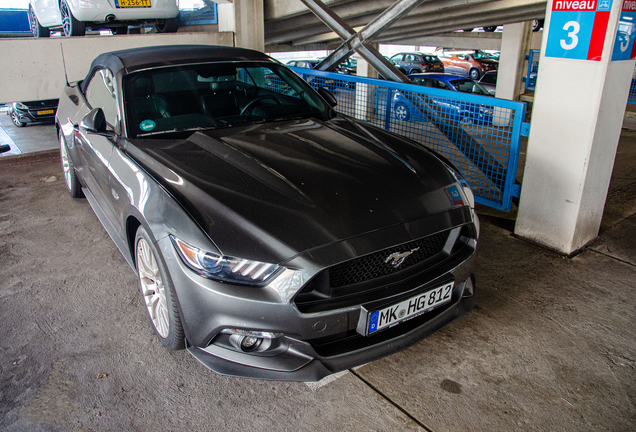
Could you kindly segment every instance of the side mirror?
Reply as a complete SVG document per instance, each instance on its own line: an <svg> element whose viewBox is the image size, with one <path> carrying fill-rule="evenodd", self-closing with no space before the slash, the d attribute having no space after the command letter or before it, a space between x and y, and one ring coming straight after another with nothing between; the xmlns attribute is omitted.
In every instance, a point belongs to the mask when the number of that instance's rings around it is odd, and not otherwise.
<svg viewBox="0 0 636 432"><path fill-rule="evenodd" d="M80 123L80 128L86 130L86 132L107 137L114 137L115 133L107 129L107 125L104 114L103 110L100 108L94 108L87 114L83 118Z"/></svg>
<svg viewBox="0 0 636 432"><path fill-rule="evenodd" d="M322 87L318 89L318 93L323 97L332 108L336 106L337 105L337 101L336 99L330 91L323 87Z"/></svg>

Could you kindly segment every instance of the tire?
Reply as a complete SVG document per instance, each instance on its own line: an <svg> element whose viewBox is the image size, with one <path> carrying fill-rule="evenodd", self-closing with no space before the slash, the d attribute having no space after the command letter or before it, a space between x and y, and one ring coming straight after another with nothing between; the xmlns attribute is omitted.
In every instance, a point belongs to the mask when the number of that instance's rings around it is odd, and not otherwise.
<svg viewBox="0 0 636 432"><path fill-rule="evenodd" d="M34 38L50 37L50 29L45 27L41 26L37 17L30 4L29 6L29 19L32 33Z"/></svg>
<svg viewBox="0 0 636 432"><path fill-rule="evenodd" d="M63 30L64 36L68 37L75 36L84 36L86 28L84 22L79 21L74 17L70 8L68 5L67 0L61 0L60 5L60 11L62 20Z"/></svg>
<svg viewBox="0 0 636 432"><path fill-rule="evenodd" d="M534 32L538 32L544 25L544 19L534 19L533 22L532 31Z"/></svg>
<svg viewBox="0 0 636 432"><path fill-rule="evenodd" d="M122 27L115 27L110 29L112 34L114 35L118 35L127 34L128 32L128 27L126 26Z"/></svg>
<svg viewBox="0 0 636 432"><path fill-rule="evenodd" d="M155 334L163 346L170 350L177 350L185 348L185 336L172 284L160 253L144 227L140 226L137 231L135 238L135 260L143 302L145 306Z"/></svg>
<svg viewBox="0 0 636 432"><path fill-rule="evenodd" d="M478 69L474 68L471 68L469 72L469 76L472 80L477 81L478 81L481 75L480 71Z"/></svg>
<svg viewBox="0 0 636 432"><path fill-rule="evenodd" d="M410 111L406 105L402 103L398 103L394 105L393 109L393 113L395 117L396 120L401 121L408 121L410 118Z"/></svg>
<svg viewBox="0 0 636 432"><path fill-rule="evenodd" d="M60 145L61 159L63 172L68 193L73 198L80 198L84 196L71 159L68 150L63 134L60 133L58 137Z"/></svg>
<svg viewBox="0 0 636 432"><path fill-rule="evenodd" d="M18 127L23 127L27 124L20 121L15 111L12 111L11 114L11 119L14 125Z"/></svg>
<svg viewBox="0 0 636 432"><path fill-rule="evenodd" d="M497 26L488 26L486 27L482 27L485 33L486 32L494 32L497 28Z"/></svg>
<svg viewBox="0 0 636 432"><path fill-rule="evenodd" d="M162 33L173 33L177 32L179 25L179 21L178 17L175 17L157 22L155 26L157 32Z"/></svg>
<svg viewBox="0 0 636 432"><path fill-rule="evenodd" d="M415 68L413 69L408 73L410 74L421 73L421 70Z"/></svg>

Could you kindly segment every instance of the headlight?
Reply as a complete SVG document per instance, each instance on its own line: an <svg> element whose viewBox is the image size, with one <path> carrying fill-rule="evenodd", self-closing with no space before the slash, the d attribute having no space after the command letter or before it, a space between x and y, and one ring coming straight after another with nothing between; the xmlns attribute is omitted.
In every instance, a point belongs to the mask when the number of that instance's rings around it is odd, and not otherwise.
<svg viewBox="0 0 636 432"><path fill-rule="evenodd" d="M453 167L446 164L447 168L453 176L457 182L461 185L463 194L467 201L470 208L473 209L475 208L475 200L474 195L467 181L463 175Z"/></svg>
<svg viewBox="0 0 636 432"><path fill-rule="evenodd" d="M205 277L226 282L236 283L250 285L261 285L279 269L279 265L249 260L221 255L203 250L182 241L173 236L169 236L184 263L195 272Z"/></svg>
<svg viewBox="0 0 636 432"><path fill-rule="evenodd" d="M29 109L28 106L24 105L23 103L17 102L16 104L16 108L24 110L28 110Z"/></svg>

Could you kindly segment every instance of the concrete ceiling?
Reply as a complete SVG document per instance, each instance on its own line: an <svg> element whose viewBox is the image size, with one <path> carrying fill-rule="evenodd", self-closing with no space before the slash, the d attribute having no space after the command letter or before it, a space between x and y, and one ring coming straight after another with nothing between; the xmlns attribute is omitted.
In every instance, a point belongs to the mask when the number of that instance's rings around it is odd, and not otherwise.
<svg viewBox="0 0 636 432"><path fill-rule="evenodd" d="M373 38L372 42L387 44L418 45L423 37L450 33L458 30L512 23L545 18L546 0L428 0L405 16L387 30ZM265 51L272 52L302 50L335 49L342 43L341 39L334 33L316 16L307 9L300 0L265 0ZM393 0L336 0L323 2L357 32L397 1Z"/></svg>

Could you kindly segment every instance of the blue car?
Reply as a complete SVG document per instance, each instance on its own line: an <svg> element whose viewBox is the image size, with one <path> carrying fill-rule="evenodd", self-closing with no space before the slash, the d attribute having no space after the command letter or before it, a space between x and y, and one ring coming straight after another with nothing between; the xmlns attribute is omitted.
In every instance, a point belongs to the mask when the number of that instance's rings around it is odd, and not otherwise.
<svg viewBox="0 0 636 432"><path fill-rule="evenodd" d="M425 107L428 102L432 104L428 106L440 114L449 117L454 121L482 126L492 124L493 114L493 106L454 99L452 94L449 94L449 99L438 97L423 98L419 93L406 94L402 92L395 92L393 99L393 112L394 118L400 121L407 121L411 119L427 119ZM414 84L456 92L467 93L475 95L493 97L490 93L478 83L471 79L449 74L425 73L407 75Z"/></svg>

